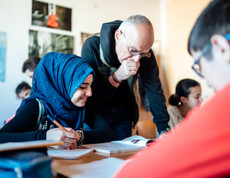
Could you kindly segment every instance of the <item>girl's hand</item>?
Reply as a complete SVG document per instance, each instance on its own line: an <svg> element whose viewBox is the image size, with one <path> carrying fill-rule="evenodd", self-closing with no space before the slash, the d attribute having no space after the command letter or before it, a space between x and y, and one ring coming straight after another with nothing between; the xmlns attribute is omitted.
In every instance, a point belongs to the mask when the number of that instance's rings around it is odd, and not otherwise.
<svg viewBox="0 0 230 178"><path fill-rule="evenodd" d="M67 132L66 132L60 128L55 128L47 131L46 136L46 140L63 141L64 143L63 145L57 146L54 148L69 149L76 149L77 147L77 142L80 138L80 135L71 128L67 128L65 129L69 131Z"/></svg>

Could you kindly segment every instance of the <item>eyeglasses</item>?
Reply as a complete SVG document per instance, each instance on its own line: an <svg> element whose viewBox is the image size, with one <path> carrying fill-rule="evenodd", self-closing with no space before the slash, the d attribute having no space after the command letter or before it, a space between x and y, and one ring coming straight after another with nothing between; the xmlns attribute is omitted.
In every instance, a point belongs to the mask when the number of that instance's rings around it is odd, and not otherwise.
<svg viewBox="0 0 230 178"><path fill-rule="evenodd" d="M194 61L193 66L192 64L192 69L194 70L196 74L202 78L204 78L204 77L201 72L201 70L200 61L201 57L205 56L207 54L211 47L211 43L209 42L203 49L201 52L201 53Z"/></svg>
<svg viewBox="0 0 230 178"><path fill-rule="evenodd" d="M135 56L140 55L141 58L146 57L149 55L149 52L145 53L141 53L133 49L133 48L129 43L124 33L122 32L123 35L129 47L129 53L131 56Z"/></svg>
<svg viewBox="0 0 230 178"><path fill-rule="evenodd" d="M196 74L202 78L204 78L204 77L201 72L200 60L202 56L205 56L211 48L211 42L209 42L203 49L201 52L201 53L194 61L193 66L192 64L192 69L194 70ZM230 34L228 34L224 36L229 42L230 40Z"/></svg>

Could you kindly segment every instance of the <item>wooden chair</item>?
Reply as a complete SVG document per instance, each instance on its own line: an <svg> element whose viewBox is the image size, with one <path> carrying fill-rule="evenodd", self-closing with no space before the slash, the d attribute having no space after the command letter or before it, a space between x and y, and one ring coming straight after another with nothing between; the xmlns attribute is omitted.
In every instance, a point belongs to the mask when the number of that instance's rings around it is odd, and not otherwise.
<svg viewBox="0 0 230 178"><path fill-rule="evenodd" d="M156 126L153 122L152 120L139 120L136 125L137 134L146 138L153 139L156 137Z"/></svg>

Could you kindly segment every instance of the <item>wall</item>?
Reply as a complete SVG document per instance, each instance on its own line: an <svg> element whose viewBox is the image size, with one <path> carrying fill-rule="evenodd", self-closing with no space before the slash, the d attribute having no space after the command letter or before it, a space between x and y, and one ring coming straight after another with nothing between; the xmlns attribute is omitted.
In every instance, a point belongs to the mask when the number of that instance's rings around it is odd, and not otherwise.
<svg viewBox="0 0 230 178"><path fill-rule="evenodd" d="M171 93L175 93L175 88L178 81L184 78L192 78L196 80L201 83L202 88L203 92L203 97L206 98L212 94L213 90L207 86L206 82L198 76L195 73L191 68L193 62L192 58L187 51L187 47L188 39L190 32L197 18L203 9L211 0L201 0L203 1L197 0L165 0L164 3L165 12L165 16L164 23L165 21L164 33L161 34L165 37L166 44L164 54L166 54L165 60L168 83L169 83Z"/></svg>
<svg viewBox="0 0 230 178"><path fill-rule="evenodd" d="M4 120L5 120L13 115L20 104L20 101L16 99L15 89L18 84L23 80L31 84L31 80L26 75L21 72L21 68L24 60L28 58L28 41L29 43L28 32L29 29L44 30L44 28L40 28L35 26L31 26L31 14L32 0L0 0L0 32L6 32L7 34L6 70L5 82L0 82L0 127ZM80 55L81 48L80 43L80 32L85 32L92 33L99 32L102 23L105 22L119 19L124 20L129 16L135 14L141 14L147 16L153 24L155 28L155 39L159 40L161 35L160 24L160 0L117 0L116 1L108 0L44 0L44 2L52 2L65 7L72 8L72 32L69 32L52 29L45 29L47 31L55 33L62 33L67 35L71 35L75 37L74 48L76 54Z"/></svg>
<svg viewBox="0 0 230 178"><path fill-rule="evenodd" d="M187 51L187 39L192 26L200 13L210 0L141 0L115 0L117 1L108 0L44 0L44 2L52 2L67 7L72 8L72 32L61 31L61 33L74 36L75 37L74 48L76 54L80 55L81 48L80 43L80 32L85 32L92 33L99 32L102 23L118 19L123 20L133 14L142 14L148 17L154 26L155 32L155 40L160 41L161 56L160 60L163 65L167 80L169 85L170 93L174 92L176 84L180 79L187 77L193 78L201 83L203 90L204 97L209 96L213 91L206 85L205 81L195 75L191 68L193 60ZM31 82L26 75L21 72L22 63L28 58L28 29L44 30L44 28L39 28L31 25L31 14L32 0L0 0L0 32L7 32L6 76L5 82L0 82L0 124L14 113L20 104L20 101L16 99L15 90L16 86L23 80ZM60 33L60 30L50 29L45 30L56 33Z"/></svg>

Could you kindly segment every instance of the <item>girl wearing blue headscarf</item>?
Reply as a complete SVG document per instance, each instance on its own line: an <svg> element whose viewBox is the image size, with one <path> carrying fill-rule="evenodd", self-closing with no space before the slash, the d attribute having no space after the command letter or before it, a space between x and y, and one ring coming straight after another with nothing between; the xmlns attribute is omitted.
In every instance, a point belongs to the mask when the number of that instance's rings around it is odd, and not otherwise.
<svg viewBox="0 0 230 178"><path fill-rule="evenodd" d="M58 53L59 52L50 52L43 57L36 68L34 73L31 92L29 97L23 100L14 118L0 130L0 143L9 142L37 140L41 140L48 139L46 140L64 141L65 144L60 147L65 148L70 148L77 143L81 143L84 137L81 128L85 115L85 103L88 97L92 96L91 87L94 76L93 70L85 60L75 55ZM55 120L68 130L68 132L66 132L56 126L51 120Z"/></svg>

